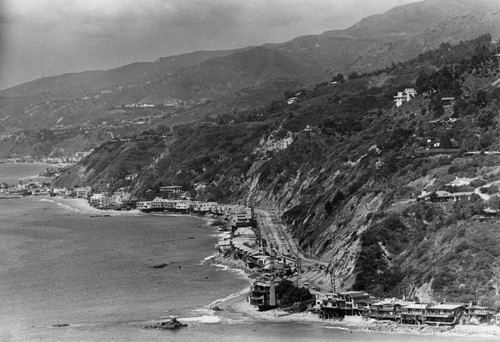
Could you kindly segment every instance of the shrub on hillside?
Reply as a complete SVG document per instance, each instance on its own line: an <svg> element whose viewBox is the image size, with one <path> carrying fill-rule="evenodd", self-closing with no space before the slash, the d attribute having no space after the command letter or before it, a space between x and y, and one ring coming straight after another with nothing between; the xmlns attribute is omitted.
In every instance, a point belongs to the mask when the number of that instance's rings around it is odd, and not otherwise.
<svg viewBox="0 0 500 342"><path fill-rule="evenodd" d="M291 306L296 303L304 302L310 300L312 296L308 289L302 287L298 287L294 285L292 281L286 280L281 280L276 286L275 290L277 299L282 307L287 307Z"/></svg>

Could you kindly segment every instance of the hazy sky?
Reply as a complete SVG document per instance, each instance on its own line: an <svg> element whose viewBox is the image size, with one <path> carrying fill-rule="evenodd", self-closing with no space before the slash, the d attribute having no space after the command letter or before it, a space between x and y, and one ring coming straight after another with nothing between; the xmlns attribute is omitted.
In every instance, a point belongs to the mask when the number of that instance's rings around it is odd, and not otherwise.
<svg viewBox="0 0 500 342"><path fill-rule="evenodd" d="M393 7L419 0L0 0L0 89L44 76L94 69L107 69L138 61L153 61L160 57L199 50L220 49L229 49L272 42L281 42L303 35L318 34L328 30L347 28L364 17L384 12Z"/></svg>

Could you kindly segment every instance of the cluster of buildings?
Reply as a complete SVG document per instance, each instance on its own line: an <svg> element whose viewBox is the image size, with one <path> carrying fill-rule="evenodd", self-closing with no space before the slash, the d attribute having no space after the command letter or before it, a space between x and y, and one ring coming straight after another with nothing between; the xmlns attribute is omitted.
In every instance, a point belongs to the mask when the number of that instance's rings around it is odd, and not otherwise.
<svg viewBox="0 0 500 342"><path fill-rule="evenodd" d="M35 163L58 164L68 164L72 165L80 161L87 156L91 154L93 150L87 151L77 152L73 155L56 157L33 157L29 155L19 156L13 155L7 158L0 159L0 163ZM0 136L0 140L3 140Z"/></svg>
<svg viewBox="0 0 500 342"><path fill-rule="evenodd" d="M14 185L10 185L5 183L0 183L0 198L17 198L23 196L29 195L38 196L48 196L50 193L50 188L48 184L41 181L31 181L31 180L24 183L20 182Z"/></svg>
<svg viewBox="0 0 500 342"><path fill-rule="evenodd" d="M144 212L167 211L184 213L211 214L221 217L230 223L232 227L236 227L249 226L253 224L253 210L249 207L238 205L219 204L216 202L192 201L192 200L157 197L151 201L138 201L136 204L136 208ZM171 186L172 193L178 193L175 191L180 191L180 187Z"/></svg>
<svg viewBox="0 0 500 342"><path fill-rule="evenodd" d="M279 251L273 250L265 242L265 240L260 238L260 230L253 226L249 226L242 223L237 227L231 229L231 232L221 234L216 248L220 254L229 255L239 260L243 261L246 267L251 270L258 271L259 276L251 284L247 299L250 304L257 307L261 311L267 310L275 308L279 305L279 301L276 297L275 287L286 277L296 274L300 267L300 259L291 256L287 254L279 254Z"/></svg>
<svg viewBox="0 0 500 342"><path fill-rule="evenodd" d="M261 311L272 309L277 307L279 301L276 297L275 287L287 276L296 275L300 267L300 260L289 255L279 255L266 253L263 249L259 249L251 248L252 242L255 246L256 238L254 235L253 240L247 237L245 242L245 237L236 236L232 238L230 247L232 252L239 260L243 260L248 268L258 270L260 274L251 284L247 299L250 304L257 307ZM221 245L218 250L221 251Z"/></svg>
<svg viewBox="0 0 500 342"><path fill-rule="evenodd" d="M342 318L346 316L361 316L378 320L385 320L392 321L403 324L453 325L458 324L474 324L489 323L500 324L500 313L496 312L488 307L478 306L471 303L467 304L459 303L440 303L436 304L428 303L422 303L393 299L378 300L370 297L368 293L354 291L342 293L315 293L316 299L315 307L320 317L327 319Z"/></svg>

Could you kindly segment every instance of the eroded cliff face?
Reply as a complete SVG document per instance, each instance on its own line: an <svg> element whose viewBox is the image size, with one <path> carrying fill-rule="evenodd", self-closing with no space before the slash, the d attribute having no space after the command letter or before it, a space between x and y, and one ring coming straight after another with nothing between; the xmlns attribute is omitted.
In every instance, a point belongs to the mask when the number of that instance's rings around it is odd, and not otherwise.
<svg viewBox="0 0 500 342"><path fill-rule="evenodd" d="M310 161L295 168L293 164L287 164L288 168L275 167L269 164L281 158L293 158L292 143L314 146L315 138L314 134L301 132L297 133L283 132L283 128L279 127L261 138L257 146L253 150L253 161L247 172L231 182L231 200L240 202L244 199L245 204L275 210L284 218L304 254L318 259L321 263L329 265L322 281L326 282L333 271L337 289L351 289L356 279L356 264L361 248L360 238L363 232L369 228L373 220L374 214L383 210L392 191L384 191L371 187L373 179L359 180L365 176L367 169L375 167L376 159L368 161L367 155L371 150L375 156L378 152L367 144L365 148L365 153L355 160L340 161L337 154L329 152L323 147L317 150L311 149ZM363 192L352 187L357 182L356 187L365 188ZM279 171L271 175L266 170L270 169ZM280 134L282 139L276 139Z"/></svg>

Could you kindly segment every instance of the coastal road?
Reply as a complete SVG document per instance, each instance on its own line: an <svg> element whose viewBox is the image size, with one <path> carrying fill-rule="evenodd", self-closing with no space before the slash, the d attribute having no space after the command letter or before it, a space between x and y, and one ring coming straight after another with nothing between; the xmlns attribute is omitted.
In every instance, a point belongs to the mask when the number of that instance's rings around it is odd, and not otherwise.
<svg viewBox="0 0 500 342"><path fill-rule="evenodd" d="M286 226L281 223L275 212L259 208L254 210L257 216L257 220L261 231L261 235L267 242L267 251L271 254L271 250L275 250L278 254L297 256L298 252L298 248L287 230Z"/></svg>
<svg viewBox="0 0 500 342"><path fill-rule="evenodd" d="M328 262L322 262L318 260L306 257L303 253L300 252L296 242L289 233L285 224L283 224L275 211L256 207L255 212L257 216L257 221L260 228L262 237L266 239L268 243L268 252L271 252L269 248L271 243L278 254L290 255L292 257L300 257L303 266L309 265L320 264L327 266Z"/></svg>
<svg viewBox="0 0 500 342"><path fill-rule="evenodd" d="M309 283L308 287L313 287L320 288L327 291L331 286L325 282L325 272L320 267L320 265L326 268L329 263L306 257L300 252L296 242L289 233L285 224L283 224L275 211L261 208L254 209L262 238L266 239L267 243L266 251L271 255L273 249L278 254L290 255L293 258L299 257L301 261L302 269L306 274L300 275L300 281L301 285L305 285Z"/></svg>

